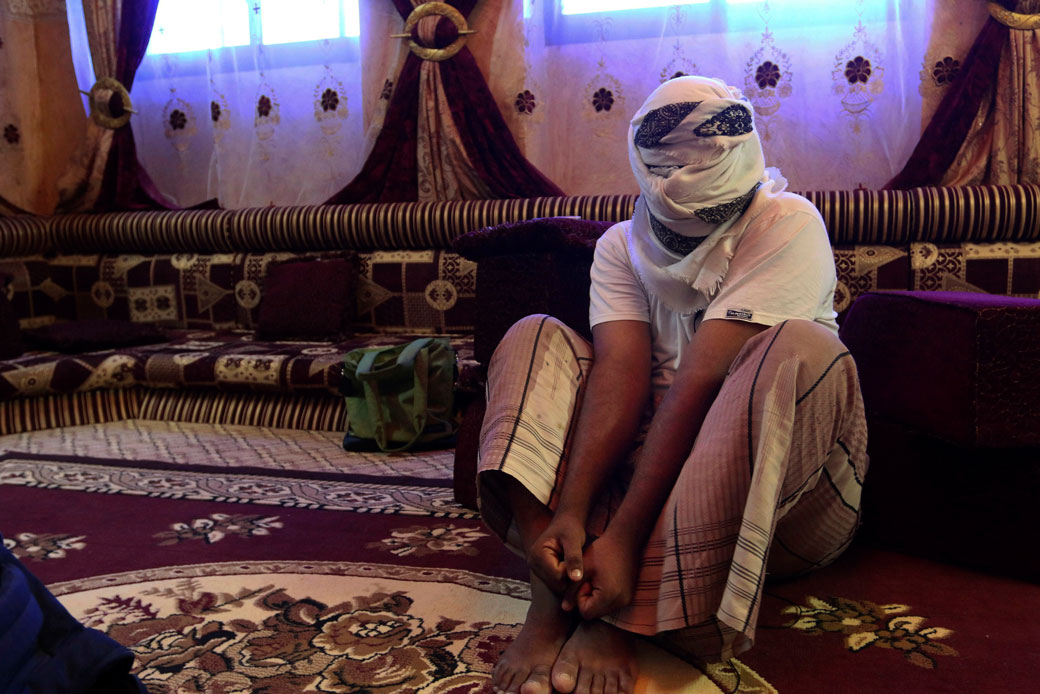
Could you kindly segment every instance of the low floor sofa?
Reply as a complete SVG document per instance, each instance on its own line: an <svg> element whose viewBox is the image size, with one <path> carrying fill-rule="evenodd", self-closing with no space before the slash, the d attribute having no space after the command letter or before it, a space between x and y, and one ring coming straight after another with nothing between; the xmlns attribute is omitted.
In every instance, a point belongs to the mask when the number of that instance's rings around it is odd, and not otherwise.
<svg viewBox="0 0 1040 694"><path fill-rule="evenodd" d="M13 318L2 338L36 348L0 359L0 434L133 418L346 431L346 411L339 388L343 356L354 347L399 343L418 336L439 335L450 338L459 358L458 401L480 388L480 373L472 359L477 265L450 249L451 240L467 231L512 220L561 215L619 219L630 212L629 199L615 196L524 200L189 211L0 217L0 306ZM263 329L271 268L306 262L339 261L351 303L346 323L318 340ZM305 282L298 298L299 316L314 314L316 297Z"/></svg>

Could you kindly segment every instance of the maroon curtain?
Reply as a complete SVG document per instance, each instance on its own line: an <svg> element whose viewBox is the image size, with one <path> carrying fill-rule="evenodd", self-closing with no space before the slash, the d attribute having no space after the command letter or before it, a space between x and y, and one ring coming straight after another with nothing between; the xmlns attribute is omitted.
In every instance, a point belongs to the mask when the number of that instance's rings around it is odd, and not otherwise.
<svg viewBox="0 0 1040 694"><path fill-rule="evenodd" d="M971 128L988 88L995 84L1002 51L1009 37L1009 28L989 17L965 59L957 78L941 102L904 168L883 187L887 189L904 189L939 184L954 161ZM1016 0L999 0L1008 9L1013 9Z"/></svg>
<svg viewBox="0 0 1040 694"><path fill-rule="evenodd" d="M561 190L525 159L511 134L469 49L465 47L450 59L437 63L454 124L471 163L493 198L516 198L564 195ZM409 54L398 78L388 109L383 127L363 168L353 181L329 199L326 204L411 201L418 200L417 145L419 106L419 77L422 60L414 54ZM441 17L437 25L433 47L446 47L457 38L457 30L450 20ZM465 17L471 12L478 0L448 0ZM392 0L402 18L407 18L414 8L407 0ZM420 43L417 32L413 31L412 38Z"/></svg>
<svg viewBox="0 0 1040 694"><path fill-rule="evenodd" d="M164 209L176 209L175 205L162 195L137 159L132 127L129 123L115 131L98 198L94 206L93 211ZM138 68L147 48L151 33L159 0L123 0L117 49L117 65L115 78L130 91Z"/></svg>

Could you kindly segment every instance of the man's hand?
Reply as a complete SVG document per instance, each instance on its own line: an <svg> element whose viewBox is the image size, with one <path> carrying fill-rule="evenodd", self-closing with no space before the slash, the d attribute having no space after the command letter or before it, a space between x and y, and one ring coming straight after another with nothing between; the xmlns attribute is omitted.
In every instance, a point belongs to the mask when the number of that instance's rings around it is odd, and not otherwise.
<svg viewBox="0 0 1040 694"><path fill-rule="evenodd" d="M571 584L580 581L584 575L582 553L584 543L586 538L584 524L565 516L557 515L528 549L526 559L530 570L557 594L563 594Z"/></svg>
<svg viewBox="0 0 1040 694"><path fill-rule="evenodd" d="M585 620L596 619L627 606L633 600L639 555L631 545L609 531L589 544L584 553L584 577L580 582L572 585L564 595L562 606L565 611L576 607Z"/></svg>

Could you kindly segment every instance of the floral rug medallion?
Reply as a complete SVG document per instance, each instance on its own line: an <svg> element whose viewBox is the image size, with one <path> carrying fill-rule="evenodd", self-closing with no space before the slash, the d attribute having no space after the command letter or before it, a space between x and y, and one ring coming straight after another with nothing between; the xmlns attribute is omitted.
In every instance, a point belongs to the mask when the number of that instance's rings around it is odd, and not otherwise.
<svg viewBox="0 0 1040 694"><path fill-rule="evenodd" d="M527 608L529 592L526 582L460 570L346 562L289 562L223 562L127 572L53 584L51 588L76 617L131 648L137 657L137 674L151 693L211 692L219 694L310 691L351 694L462 694L490 692L490 674L498 658L519 631ZM638 694L656 694L665 692L765 694L776 691L738 661L700 673L650 646L639 649L644 674L637 687Z"/></svg>

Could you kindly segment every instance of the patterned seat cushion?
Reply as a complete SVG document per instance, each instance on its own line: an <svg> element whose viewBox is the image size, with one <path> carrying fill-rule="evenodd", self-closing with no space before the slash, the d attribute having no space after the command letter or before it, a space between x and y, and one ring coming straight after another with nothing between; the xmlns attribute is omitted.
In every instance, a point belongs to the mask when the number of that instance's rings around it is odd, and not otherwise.
<svg viewBox="0 0 1040 694"><path fill-rule="evenodd" d="M466 335L473 331L477 264L449 250L432 250L355 252L351 251L125 255L76 255L0 257L0 273L10 276L10 302L24 330L62 321L93 319L115 319L191 330L257 330L268 269L286 261L350 258L358 273L353 286L353 328L356 332Z"/></svg>
<svg viewBox="0 0 1040 694"><path fill-rule="evenodd" d="M0 362L0 400L136 386L198 390L251 391L339 396L343 356L354 348L398 344L420 336L412 334L359 334L340 342L260 342L247 331L199 331L175 330L169 342L82 354L59 354L48 352L30 352L19 358ZM472 338L451 337L459 358L460 386L481 380L473 375Z"/></svg>

